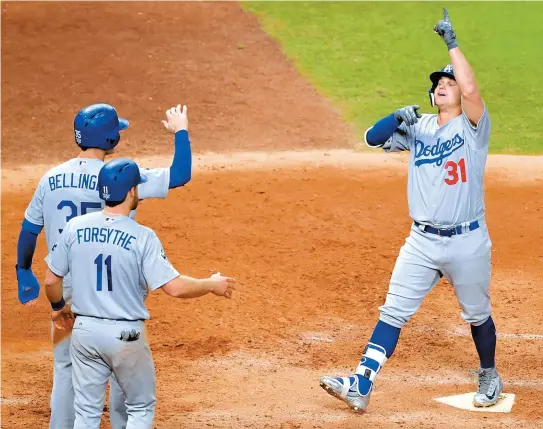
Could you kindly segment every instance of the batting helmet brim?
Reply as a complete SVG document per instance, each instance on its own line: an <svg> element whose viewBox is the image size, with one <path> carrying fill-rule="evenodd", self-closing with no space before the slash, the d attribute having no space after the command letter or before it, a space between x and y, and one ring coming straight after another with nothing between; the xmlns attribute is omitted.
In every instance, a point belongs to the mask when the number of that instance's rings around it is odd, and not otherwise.
<svg viewBox="0 0 543 429"><path fill-rule="evenodd" d="M129 127L129 121L127 119L123 118L119 118L119 130L123 130Z"/></svg>
<svg viewBox="0 0 543 429"><path fill-rule="evenodd" d="M430 74L430 79L434 85L435 86L437 86L437 84L442 77L447 77L451 79L455 80L454 74L450 73L441 71L437 71Z"/></svg>

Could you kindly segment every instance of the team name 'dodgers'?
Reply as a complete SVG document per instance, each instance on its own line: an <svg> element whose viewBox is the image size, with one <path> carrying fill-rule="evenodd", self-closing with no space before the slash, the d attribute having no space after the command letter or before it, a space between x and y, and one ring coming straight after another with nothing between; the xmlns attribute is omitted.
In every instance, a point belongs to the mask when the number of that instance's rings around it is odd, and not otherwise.
<svg viewBox="0 0 543 429"><path fill-rule="evenodd" d="M415 165L417 166L429 163L436 163L437 166L442 166L443 160L459 149L464 145L464 140L458 133L451 139L442 141L439 137L437 141L434 145L425 145L424 141L416 140L415 143ZM418 159L424 156L432 158L426 158Z"/></svg>

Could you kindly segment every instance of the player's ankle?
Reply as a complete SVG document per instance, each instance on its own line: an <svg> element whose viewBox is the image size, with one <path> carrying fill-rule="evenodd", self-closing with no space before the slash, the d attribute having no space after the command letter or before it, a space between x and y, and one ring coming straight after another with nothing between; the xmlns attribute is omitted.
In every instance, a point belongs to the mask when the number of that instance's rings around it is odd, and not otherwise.
<svg viewBox="0 0 543 429"><path fill-rule="evenodd" d="M387 360L386 351L384 347L370 342L367 345L361 358L360 362L355 371L355 374L359 375L358 379L359 385L359 392L364 395L368 393L377 375Z"/></svg>

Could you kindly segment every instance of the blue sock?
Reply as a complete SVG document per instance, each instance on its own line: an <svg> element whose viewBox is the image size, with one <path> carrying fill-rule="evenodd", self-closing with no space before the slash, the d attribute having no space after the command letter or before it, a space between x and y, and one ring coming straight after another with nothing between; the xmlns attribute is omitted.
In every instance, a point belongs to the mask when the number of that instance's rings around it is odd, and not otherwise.
<svg viewBox="0 0 543 429"><path fill-rule="evenodd" d="M395 349L398 342L401 329L390 325L380 320L377 324L371 337L370 342L382 346L386 350L386 354L387 358L391 357Z"/></svg>
<svg viewBox="0 0 543 429"><path fill-rule="evenodd" d="M482 325L476 326L471 325L471 332L480 360L480 364L481 368L491 368L495 367L496 334L496 329L491 315Z"/></svg>
<svg viewBox="0 0 543 429"><path fill-rule="evenodd" d="M364 350L361 360L355 372L358 379L358 392L362 395L367 395L370 391L375 378L378 373L384 364L394 351L398 341L401 330L382 321L379 321L376 326L368 344Z"/></svg>

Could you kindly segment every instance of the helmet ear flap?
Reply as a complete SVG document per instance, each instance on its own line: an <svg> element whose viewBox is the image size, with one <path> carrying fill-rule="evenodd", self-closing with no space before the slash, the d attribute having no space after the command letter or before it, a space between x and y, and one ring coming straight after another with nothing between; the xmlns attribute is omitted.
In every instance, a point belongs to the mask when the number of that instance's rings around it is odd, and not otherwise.
<svg viewBox="0 0 543 429"><path fill-rule="evenodd" d="M433 87L429 89L428 92L429 97L431 106L434 107L435 105L435 98L434 93L435 87L434 89Z"/></svg>
<svg viewBox="0 0 543 429"><path fill-rule="evenodd" d="M116 147L116 146L119 142L121 137L119 132L116 132L116 134L110 135L106 137L106 142L109 147L109 149L112 149Z"/></svg>

